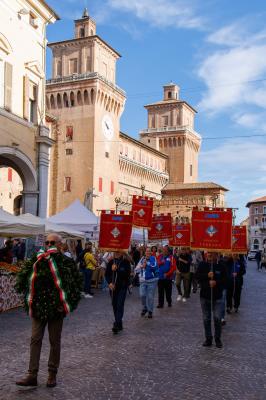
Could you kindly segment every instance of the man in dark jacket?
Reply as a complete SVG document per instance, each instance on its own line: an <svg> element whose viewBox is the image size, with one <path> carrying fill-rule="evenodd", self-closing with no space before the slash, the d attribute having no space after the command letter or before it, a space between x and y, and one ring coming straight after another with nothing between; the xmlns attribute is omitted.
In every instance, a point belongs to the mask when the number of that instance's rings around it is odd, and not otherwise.
<svg viewBox="0 0 266 400"><path fill-rule="evenodd" d="M178 295L177 300L178 301L182 300L182 296L183 296L183 302L186 302L187 300L190 296L190 267L192 259L190 253L189 249L185 248L183 248L180 253L178 258L176 274L176 286L178 291ZM181 284L183 280L184 291L184 295L182 295L182 293Z"/></svg>
<svg viewBox="0 0 266 400"><path fill-rule="evenodd" d="M224 288L226 284L226 271L223 262L218 260L218 253L207 253L207 261L204 261L199 264L198 270L196 275L201 287L200 298L206 339L202 346L208 347L212 345L213 336L212 335L212 328L211 324L212 320L212 311L214 322L216 347L220 348L222 347L221 336L221 314L223 298L222 297Z"/></svg>
<svg viewBox="0 0 266 400"><path fill-rule="evenodd" d="M123 329L123 325L124 305L128 288L130 284L131 271L131 267L130 262L126 255L120 252L116 252L113 259L109 261L106 268L105 277L109 287L112 299L112 303L115 321L112 330L114 334L116 334Z"/></svg>
<svg viewBox="0 0 266 400"><path fill-rule="evenodd" d="M231 314L233 302L234 299L234 308L237 313L240 305L241 294L243 283L243 277L246 272L246 268L245 264L244 259L239 257L238 254L234 254L227 260L227 313Z"/></svg>

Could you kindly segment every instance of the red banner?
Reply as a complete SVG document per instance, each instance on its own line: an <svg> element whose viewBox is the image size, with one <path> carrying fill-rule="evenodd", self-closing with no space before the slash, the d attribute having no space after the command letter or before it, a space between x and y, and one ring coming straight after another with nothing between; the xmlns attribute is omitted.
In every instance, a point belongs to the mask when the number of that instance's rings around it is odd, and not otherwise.
<svg viewBox="0 0 266 400"><path fill-rule="evenodd" d="M247 233L246 226L234 226L232 229L232 252L234 253L243 254L247 253L248 249L247 242Z"/></svg>
<svg viewBox="0 0 266 400"><path fill-rule="evenodd" d="M227 251L231 251L232 245L232 209L226 210L217 208L215 209L211 209L205 208L204 211L200 211L197 209L193 209L192 214L192 239L191 248L196 249L208 251L215 251L220 252Z"/></svg>
<svg viewBox="0 0 266 400"><path fill-rule="evenodd" d="M169 243L171 246L184 247L190 247L191 243L191 225L189 224L174 224L172 229L173 234L172 238Z"/></svg>
<svg viewBox="0 0 266 400"><path fill-rule="evenodd" d="M131 237L132 231L132 213L128 214L124 214L124 211L117 214L113 211L107 214L106 211L102 211L101 216L100 225L99 248L109 251L128 251L130 244Z"/></svg>
<svg viewBox="0 0 266 400"><path fill-rule="evenodd" d="M133 225L136 227L151 228L153 211L153 199L149 199L148 197L143 197L135 196L134 194L132 202L133 221Z"/></svg>
<svg viewBox="0 0 266 400"><path fill-rule="evenodd" d="M161 214L157 215L154 215L152 219L152 223L151 228L148 233L148 239L151 240L159 240L172 238L172 219L171 214Z"/></svg>

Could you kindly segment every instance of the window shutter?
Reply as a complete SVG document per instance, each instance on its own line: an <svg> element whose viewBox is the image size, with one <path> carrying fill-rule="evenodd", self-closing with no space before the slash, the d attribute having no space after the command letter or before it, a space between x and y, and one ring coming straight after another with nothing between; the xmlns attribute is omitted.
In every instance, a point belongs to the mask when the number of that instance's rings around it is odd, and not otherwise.
<svg viewBox="0 0 266 400"><path fill-rule="evenodd" d="M11 111L12 105L12 82L13 68L11 64L7 62L5 64L5 85L4 102L4 106L6 110Z"/></svg>
<svg viewBox="0 0 266 400"><path fill-rule="evenodd" d="M24 82L23 99L23 115L24 119L29 120L29 90L30 82L28 77L26 76L24 76Z"/></svg>
<svg viewBox="0 0 266 400"><path fill-rule="evenodd" d="M115 182L111 181L111 185L110 192L111 195L114 195L114 183Z"/></svg>
<svg viewBox="0 0 266 400"><path fill-rule="evenodd" d="M99 181L99 192L102 192L103 190L103 180L100 176Z"/></svg>

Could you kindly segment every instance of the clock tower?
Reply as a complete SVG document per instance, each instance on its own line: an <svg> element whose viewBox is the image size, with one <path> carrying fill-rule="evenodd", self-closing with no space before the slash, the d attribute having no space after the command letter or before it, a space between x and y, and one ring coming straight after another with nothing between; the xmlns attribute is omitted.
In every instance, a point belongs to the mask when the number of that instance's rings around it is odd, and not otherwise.
<svg viewBox="0 0 266 400"><path fill-rule="evenodd" d="M118 191L119 163L119 144L120 120L125 104L125 92L116 85L116 63L120 56L112 47L96 34L96 24L85 8L82 18L75 21L75 38L68 40L49 44L53 54L53 66L52 79L47 81L47 103L48 113L56 118L55 141L51 156L50 193L50 215L60 211L78 198L83 202L88 193L92 194L91 208L95 213L97 210L114 208L114 198Z"/></svg>

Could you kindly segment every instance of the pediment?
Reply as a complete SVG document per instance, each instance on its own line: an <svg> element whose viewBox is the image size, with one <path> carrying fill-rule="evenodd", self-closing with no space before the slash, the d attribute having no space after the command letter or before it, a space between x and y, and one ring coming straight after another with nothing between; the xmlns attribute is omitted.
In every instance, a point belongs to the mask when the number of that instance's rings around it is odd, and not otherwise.
<svg viewBox="0 0 266 400"><path fill-rule="evenodd" d="M44 72L39 62L37 61L33 61L25 63L25 68L26 68L34 74L40 78L44 78Z"/></svg>
<svg viewBox="0 0 266 400"><path fill-rule="evenodd" d="M9 42L6 37L2 34L0 32L0 50L1 50L7 54L7 55L11 53L12 52L12 48Z"/></svg>

